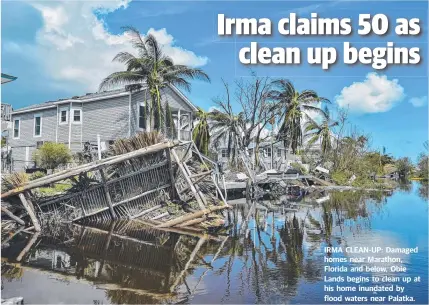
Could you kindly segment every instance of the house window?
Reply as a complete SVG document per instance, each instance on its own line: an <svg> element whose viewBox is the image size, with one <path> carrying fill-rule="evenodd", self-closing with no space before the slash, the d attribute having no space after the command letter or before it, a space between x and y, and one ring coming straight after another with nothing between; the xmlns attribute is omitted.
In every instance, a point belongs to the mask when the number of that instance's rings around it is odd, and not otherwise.
<svg viewBox="0 0 429 305"><path fill-rule="evenodd" d="M281 149L278 148L277 151L277 157L281 157L282 156L282 152Z"/></svg>
<svg viewBox="0 0 429 305"><path fill-rule="evenodd" d="M36 114L35 116L34 114L34 137L40 137L42 132L42 118L40 114Z"/></svg>
<svg viewBox="0 0 429 305"><path fill-rule="evenodd" d="M267 157L271 157L271 148L266 148Z"/></svg>
<svg viewBox="0 0 429 305"><path fill-rule="evenodd" d="M140 103L139 106L139 117L138 126L140 129L144 129L146 128L145 111L145 107L144 103Z"/></svg>
<svg viewBox="0 0 429 305"><path fill-rule="evenodd" d="M15 119L14 122L13 137L18 139L20 136L20 119Z"/></svg>
<svg viewBox="0 0 429 305"><path fill-rule="evenodd" d="M229 157L228 150L227 149L223 149L222 148L221 153L222 158L226 158Z"/></svg>
<svg viewBox="0 0 429 305"><path fill-rule="evenodd" d="M73 112L73 122L76 123L81 123L82 112L81 109L74 109L72 110Z"/></svg>
<svg viewBox="0 0 429 305"><path fill-rule="evenodd" d="M67 124L68 120L68 110L66 109L61 109L60 111L59 124Z"/></svg>

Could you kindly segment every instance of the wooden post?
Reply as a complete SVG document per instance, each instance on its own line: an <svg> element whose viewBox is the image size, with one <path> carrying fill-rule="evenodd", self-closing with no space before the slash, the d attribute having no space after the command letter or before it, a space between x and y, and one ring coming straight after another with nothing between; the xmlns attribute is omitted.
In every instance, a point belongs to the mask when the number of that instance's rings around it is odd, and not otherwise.
<svg viewBox="0 0 429 305"><path fill-rule="evenodd" d="M99 134L97 134L97 146L98 156L98 160L101 160L101 139Z"/></svg>
<svg viewBox="0 0 429 305"><path fill-rule="evenodd" d="M20 199L31 220L33 225L36 232L40 232L41 230L41 228L39 222L35 213L34 208L30 200L27 198L25 196L23 193L20 193L19 196ZM26 194L28 194L29 193L24 193Z"/></svg>
<svg viewBox="0 0 429 305"><path fill-rule="evenodd" d="M3 212L19 224L24 226L25 224L25 222L21 219L8 210L7 208L2 206L1 209L2 213Z"/></svg>
<svg viewBox="0 0 429 305"><path fill-rule="evenodd" d="M203 211L205 208L205 206L200 197L194 185L188 175L187 172L176 153L173 148L173 150L171 150L171 153L183 175L188 184L189 184L190 188L196 199L198 204Z"/></svg>
<svg viewBox="0 0 429 305"><path fill-rule="evenodd" d="M113 219L117 219L117 216L114 210L113 205L109 191L108 187L106 183L105 173L104 173L103 169L101 169L99 170L105 194L107 202L108 203L110 212Z"/></svg>

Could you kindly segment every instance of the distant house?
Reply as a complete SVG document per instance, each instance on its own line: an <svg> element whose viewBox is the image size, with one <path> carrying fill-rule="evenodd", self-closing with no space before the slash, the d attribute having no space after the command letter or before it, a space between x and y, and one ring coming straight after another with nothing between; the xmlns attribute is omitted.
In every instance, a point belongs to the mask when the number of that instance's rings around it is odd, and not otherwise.
<svg viewBox="0 0 429 305"><path fill-rule="evenodd" d="M259 162L261 166L267 170L270 169L275 169L279 171L285 171L290 167L291 163L301 163L301 157L296 154L293 154L291 148L285 148L283 141L277 141L277 135L278 131L276 128L274 131L264 128L260 136L263 140L259 145ZM228 154L228 147L226 139L219 139L216 148L213 143L211 144L212 148L216 153L217 160L222 164L224 168L227 168L230 158ZM302 146L298 147L298 150L303 150L306 154L315 156L320 155L321 149L321 138L310 144L310 138L304 136ZM252 141L245 151L245 153L253 164L255 157L255 149L256 129L252 134ZM301 128L304 130L308 120L304 117L301 124ZM335 147L334 138L334 134L331 136L332 146ZM272 144L270 138L273 138Z"/></svg>
<svg viewBox="0 0 429 305"><path fill-rule="evenodd" d="M1 105L1 131L2 133L10 127L10 124L12 108L10 104L4 103L2 100ZM1 74L1 84L3 84L11 82L17 79L17 77L2 73Z"/></svg>
<svg viewBox="0 0 429 305"><path fill-rule="evenodd" d="M144 88L138 91L130 92L124 89L95 93L33 105L12 111L11 116L12 126L10 132L9 142L12 149L12 158L15 171L34 166L32 159L33 152L46 141L63 143L69 147L73 153L81 151L86 142L97 144L97 136L101 137L101 147L105 148L109 142L117 139L132 136L140 131L149 130L150 123L144 117L145 101L149 99L149 95ZM175 86L166 86L161 93L163 101L169 102L175 124L175 133L168 136L182 140L191 140L191 129L194 113L197 109Z"/></svg>
<svg viewBox="0 0 429 305"><path fill-rule="evenodd" d="M267 170L270 169L276 169L280 171L284 171L287 169L291 162L294 162L299 159L298 156L292 154L289 149L285 148L282 142L276 142L272 143L268 141L265 141L259 144L259 162L261 166ZM216 149L217 157L218 162L221 163L224 168L228 168L228 163L230 159L230 155L228 153L228 148L225 144L220 144ZM255 159L256 145L253 141L249 146L244 152L253 165Z"/></svg>
<svg viewBox="0 0 429 305"><path fill-rule="evenodd" d="M2 142L1 153L1 170L3 173L11 171L10 162L10 147L8 142L9 132L11 128L11 121L12 105L8 104L1 101L1 138ZM17 77L2 73L1 74L1 84L9 83L17 79Z"/></svg>

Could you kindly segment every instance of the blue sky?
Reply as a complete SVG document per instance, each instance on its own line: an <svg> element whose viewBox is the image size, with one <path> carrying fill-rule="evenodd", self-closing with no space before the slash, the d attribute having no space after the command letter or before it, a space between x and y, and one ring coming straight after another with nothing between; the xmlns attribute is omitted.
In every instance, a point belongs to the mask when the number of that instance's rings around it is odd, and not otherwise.
<svg viewBox="0 0 429 305"><path fill-rule="evenodd" d="M231 83L241 76L249 76L249 68L238 62L238 50L254 40L264 46L275 47L299 46L304 54L308 46L335 46L341 57L343 41L349 41L358 48L385 46L388 41L394 42L396 46L420 47L421 64L414 66L397 65L377 71L366 65L344 65L341 58L327 71L304 63L298 66L252 66L259 76L285 77L291 80L299 90L312 89L332 101L332 108L348 104L351 123L371 136L373 147L379 149L383 146L396 157L410 156L414 161L423 149L423 143L428 137L428 111L427 46L428 28L427 24L428 4L423 1L393 1L373 2L339 1L262 1L114 1L110 0L96 2L78 1L2 2L2 72L17 76L17 81L2 86L2 101L10 103L16 108L31 104L54 100L96 91L100 80L110 73L121 69L121 65L110 63L113 57L118 51L131 50L121 26L131 25L139 29L143 34L152 33L162 42L164 50L177 62L200 67L210 75L212 83L194 82L189 96L194 103L208 110L213 105L212 98L223 93L221 78ZM301 17L309 17L312 12L318 13L320 17L352 18L353 29L357 28L358 13L381 14L388 15L390 22L390 32L382 37L373 35L362 37L357 35L330 37L317 36L295 37L282 36L276 33L269 37L217 37L217 13L223 13L230 17L271 18L275 33L278 20L289 16L293 11ZM416 37L397 37L394 33L395 20L399 17L406 18L419 18L423 33Z"/></svg>

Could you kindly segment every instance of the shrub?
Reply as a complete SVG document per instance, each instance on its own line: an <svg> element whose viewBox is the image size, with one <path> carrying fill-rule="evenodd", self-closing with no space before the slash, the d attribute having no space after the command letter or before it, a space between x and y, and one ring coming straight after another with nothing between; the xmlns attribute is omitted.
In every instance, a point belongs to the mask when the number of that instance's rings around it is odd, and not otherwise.
<svg viewBox="0 0 429 305"><path fill-rule="evenodd" d="M66 165L72 158L70 150L63 144L51 142L46 142L37 150L33 154L33 160L36 162L37 166L48 169L55 169L62 165Z"/></svg>
<svg viewBox="0 0 429 305"><path fill-rule="evenodd" d="M296 170L300 171L302 173L307 173L307 169L301 164L296 162L294 162L290 164L291 167Z"/></svg>
<svg viewBox="0 0 429 305"><path fill-rule="evenodd" d="M41 171L37 171L33 173L29 176L29 179L30 181L38 179L43 177L47 175L43 172Z"/></svg>
<svg viewBox="0 0 429 305"><path fill-rule="evenodd" d="M349 176L347 173L340 171L336 171L332 173L331 178L337 185L346 185L350 178L350 174Z"/></svg>
<svg viewBox="0 0 429 305"><path fill-rule="evenodd" d="M14 172L13 174L7 175L2 178L2 192L4 192L20 186L21 186L29 181L29 175L24 172Z"/></svg>

